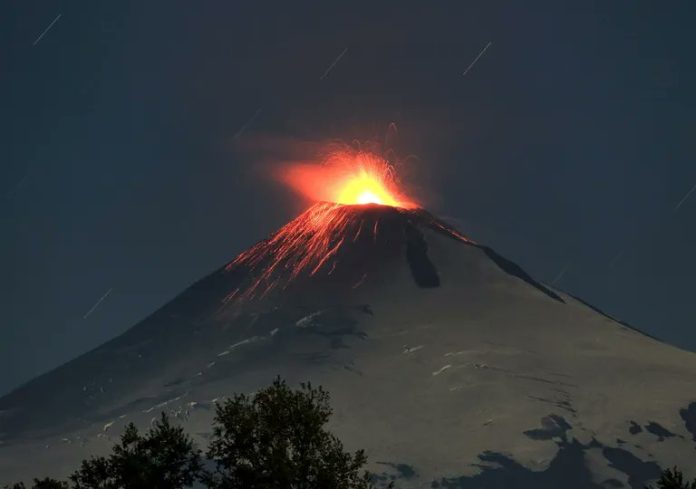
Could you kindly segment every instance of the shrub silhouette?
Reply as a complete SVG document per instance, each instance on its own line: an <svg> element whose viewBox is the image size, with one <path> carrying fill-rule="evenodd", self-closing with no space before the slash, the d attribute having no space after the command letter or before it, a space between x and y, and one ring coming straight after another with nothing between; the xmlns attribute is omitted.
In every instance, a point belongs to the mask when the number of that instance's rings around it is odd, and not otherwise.
<svg viewBox="0 0 696 489"><path fill-rule="evenodd" d="M332 413L328 393L320 387L316 389L309 384L302 384L299 390L291 390L285 382L277 378L271 386L251 396L239 394L217 406L212 439L207 455L215 464L215 470L203 478L208 487L218 489L363 489L372 488L368 472L360 471L367 461L362 449L354 454L346 453L339 439L324 428Z"/></svg>
<svg viewBox="0 0 696 489"><path fill-rule="evenodd" d="M676 467L663 471L655 489L696 489L696 479L690 482L684 480L682 472ZM646 489L653 489L652 485L647 487Z"/></svg>
<svg viewBox="0 0 696 489"><path fill-rule="evenodd" d="M172 426L167 416L163 413L145 436L141 436L134 424L130 423L109 457L96 457L83 461L81 467L70 478L73 489L177 489L190 486L200 477L202 466L200 451L196 449L190 437L186 435L181 427Z"/></svg>

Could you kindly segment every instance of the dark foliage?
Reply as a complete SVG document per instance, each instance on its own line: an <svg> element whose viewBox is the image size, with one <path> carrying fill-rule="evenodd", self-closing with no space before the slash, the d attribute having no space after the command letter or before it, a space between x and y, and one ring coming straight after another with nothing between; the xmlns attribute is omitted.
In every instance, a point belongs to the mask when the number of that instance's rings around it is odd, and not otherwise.
<svg viewBox="0 0 696 489"><path fill-rule="evenodd" d="M43 479L34 479L31 489L68 489L68 483L49 478L45 478ZM11 486L5 486L5 489L26 489L26 486L22 483L17 483Z"/></svg>
<svg viewBox="0 0 696 489"><path fill-rule="evenodd" d="M660 478L657 482L655 489L696 489L696 479L690 482L684 480L682 472L676 467L671 469L667 469L662 473ZM653 489L652 485L645 489Z"/></svg>
<svg viewBox="0 0 696 489"><path fill-rule="evenodd" d="M283 380L276 379L271 386L251 396L237 395L217 406L213 438L207 455L216 465L214 472L204 478L209 487L219 489L366 489L372 487L367 472L361 471L367 460L362 450L352 455L344 451L342 443L324 428L332 413L328 393L321 388L314 388L309 384L303 384L299 390L291 390Z"/></svg>
<svg viewBox="0 0 696 489"><path fill-rule="evenodd" d="M80 469L70 477L75 489L177 489L191 486L199 477L202 470L200 451L195 448L191 439L184 433L182 428L171 425L167 416L163 413L161 417L148 432L145 436L141 436L133 423L129 424L121 438L120 444L116 445L108 458L96 457L83 461Z"/></svg>

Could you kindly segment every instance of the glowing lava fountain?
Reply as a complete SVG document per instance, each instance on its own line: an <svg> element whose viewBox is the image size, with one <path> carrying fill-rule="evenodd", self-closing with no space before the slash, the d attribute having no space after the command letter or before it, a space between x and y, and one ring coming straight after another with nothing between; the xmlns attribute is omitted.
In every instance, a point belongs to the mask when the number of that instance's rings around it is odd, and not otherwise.
<svg viewBox="0 0 696 489"><path fill-rule="evenodd" d="M324 165L294 165L280 176L293 188L309 199L319 201L270 237L241 254L226 267L227 272L238 270L251 279L225 297L225 303L242 298L262 297L275 288L285 288L299 277L331 276L338 280L337 275L364 277L371 272L368 262L378 255L380 260L402 255L414 239L422 241L422 230L426 228L434 229L460 241L471 243L468 239L421 208L399 190L393 169L385 160L373 154L364 152L340 152L332 155Z"/></svg>
<svg viewBox="0 0 696 489"><path fill-rule="evenodd" d="M321 201L347 205L377 204L410 209L420 206L405 195L399 188L394 169L387 161L376 154L364 151L341 150L331 153L321 165L313 164L297 164L283 170L279 176L281 180L310 201Z"/></svg>

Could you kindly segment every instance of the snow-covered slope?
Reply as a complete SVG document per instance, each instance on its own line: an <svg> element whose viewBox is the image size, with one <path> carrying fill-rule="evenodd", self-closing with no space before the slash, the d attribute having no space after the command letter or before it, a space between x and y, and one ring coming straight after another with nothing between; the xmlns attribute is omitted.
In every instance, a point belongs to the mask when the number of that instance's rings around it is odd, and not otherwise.
<svg viewBox="0 0 696 489"><path fill-rule="evenodd" d="M107 451L128 421L145 426L162 410L174 414L203 447L206 443L215 401L234 392L251 392L270 383L279 374L292 383L309 380L330 390L336 412L331 426L351 449L366 448L372 470L385 480L396 479L399 487L486 488L641 487L664 467L677 464L690 471L696 451L696 355L659 342L606 316L574 298L536 282L521 269L489 249L472 242L422 210L409 211L379 206L332 206L321 204L195 285L123 335L0 398L0 482L45 475L65 476L86 455Z"/></svg>

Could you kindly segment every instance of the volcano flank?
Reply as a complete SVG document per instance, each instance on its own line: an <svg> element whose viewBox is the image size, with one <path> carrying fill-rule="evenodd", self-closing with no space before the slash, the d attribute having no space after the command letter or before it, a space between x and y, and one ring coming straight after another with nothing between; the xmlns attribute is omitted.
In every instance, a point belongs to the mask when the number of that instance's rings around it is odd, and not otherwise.
<svg viewBox="0 0 696 489"><path fill-rule="evenodd" d="M174 416L202 447L206 445L215 401L236 392L254 392L280 374L292 384L308 380L331 391L335 414L331 427L351 450L365 448L378 482L396 481L399 488L641 488L668 466L691 467L696 441L696 355L659 342L568 295L536 281L514 263L470 239L421 208L378 205L342 205L322 201L188 289L122 335L0 398L0 483L36 476L64 476L88 455L107 451L129 421L145 427L162 410Z"/></svg>

